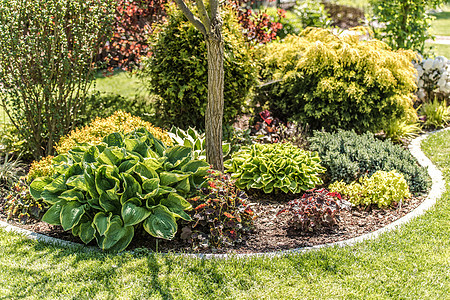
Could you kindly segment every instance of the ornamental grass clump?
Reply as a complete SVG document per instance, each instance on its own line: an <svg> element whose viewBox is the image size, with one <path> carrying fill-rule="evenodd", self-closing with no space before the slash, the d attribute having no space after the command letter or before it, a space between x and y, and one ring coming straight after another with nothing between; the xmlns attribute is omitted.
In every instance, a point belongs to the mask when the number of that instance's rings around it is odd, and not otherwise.
<svg viewBox="0 0 450 300"><path fill-rule="evenodd" d="M365 206L374 205L378 205L378 207L387 207L394 203L399 203L411 197L407 183L403 175L394 170L389 172L383 171L377 171L371 176L366 176L362 177L357 181L347 184L342 181L337 181L329 186L329 191L339 193L354 205L356 206L361 205Z"/></svg>
<svg viewBox="0 0 450 300"><path fill-rule="evenodd" d="M289 143L283 144L257 144L242 147L239 151L233 154L231 159L225 162L225 166L233 179L236 179L236 186L242 189L260 189L267 193L282 191L285 193L298 193L313 188L322 182L319 175L326 171L320 164L320 159L317 154L299 148Z"/></svg>
<svg viewBox="0 0 450 300"><path fill-rule="evenodd" d="M42 221L55 225L61 225L64 230L72 230L73 235L78 236L86 244L96 238L98 246L105 250L121 251L127 247L133 238L136 226L141 226L151 235L158 238L172 239L177 231L177 219L192 220L186 211L192 208L186 198L194 194L204 181L210 166L206 162L192 159L192 148L177 146L168 148L143 127L128 134L113 133L105 137L102 142L96 145L80 145L63 154L56 156L52 161L55 172L50 176L36 178L30 185L30 192L34 199L41 200L50 207L42 217Z"/></svg>
<svg viewBox="0 0 450 300"><path fill-rule="evenodd" d="M364 38L368 31L336 34L329 30L314 28L309 28L297 36L289 36L282 41L268 44L262 59L264 67L262 77L267 83L262 86L260 92L261 102L266 102L272 112L283 121L293 120L310 125L311 129L320 129L333 130L339 128L356 130L360 132L368 131L377 132L383 130L393 118L413 122L418 118L413 106L416 88L415 79L416 72L411 62L416 56L415 52L404 50L392 51L387 44L377 40Z"/></svg>

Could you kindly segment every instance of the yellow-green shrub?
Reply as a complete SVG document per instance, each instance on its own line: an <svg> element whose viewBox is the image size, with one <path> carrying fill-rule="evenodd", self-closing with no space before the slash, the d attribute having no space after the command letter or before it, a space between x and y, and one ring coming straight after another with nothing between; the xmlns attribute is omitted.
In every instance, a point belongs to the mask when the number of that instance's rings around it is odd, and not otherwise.
<svg viewBox="0 0 450 300"><path fill-rule="evenodd" d="M337 35L328 30L315 28L308 28L299 36L289 36L282 41L268 44L263 59L263 77L268 83L263 86L260 93L264 98L260 101L267 101L271 111L277 116L285 120L289 119L309 124L312 129L333 129L340 128L361 131L380 131L393 119L409 120L413 121L417 119L417 115L413 107L414 93L416 89L415 78L415 70L411 62L415 56L414 52L404 50L392 51L387 44L374 39L366 40L354 28L355 34L344 33Z"/></svg>
<svg viewBox="0 0 450 300"><path fill-rule="evenodd" d="M145 128L158 139L168 146L173 144L172 140L165 131L152 125L152 124L130 114L122 111L118 111L109 117L105 118L97 118L83 128L73 130L67 135L61 138L55 149L58 154L64 154L77 145L87 143L93 145L100 144L104 137L114 132L128 133L136 129L143 127ZM29 171L27 178L28 182L31 182L35 178L48 175L53 174L52 161L53 156L49 156L37 161L33 162Z"/></svg>
<svg viewBox="0 0 450 300"><path fill-rule="evenodd" d="M363 205L367 206L372 204L376 204L380 207L387 207L393 203L397 203L407 198L411 197L408 186L403 175L394 170L389 172L383 171L377 171L371 177L366 176L362 177L357 181L347 184L342 181L335 182L329 186L330 192L336 192L347 198L353 205Z"/></svg>

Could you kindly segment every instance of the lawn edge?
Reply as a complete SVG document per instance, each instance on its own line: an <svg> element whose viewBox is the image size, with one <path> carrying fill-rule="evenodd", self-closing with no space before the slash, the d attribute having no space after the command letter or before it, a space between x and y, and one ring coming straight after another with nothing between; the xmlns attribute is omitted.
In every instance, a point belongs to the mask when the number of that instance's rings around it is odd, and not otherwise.
<svg viewBox="0 0 450 300"><path fill-rule="evenodd" d="M181 255L196 258L208 259L215 258L223 259L232 258L241 258L259 256L274 257L320 249L328 247L338 246L340 247L351 246L364 241L377 238L381 234L393 230L415 218L423 214L434 205L441 196L445 190L445 183L442 173L421 150L421 142L433 134L448 130L449 128L438 130L426 133L412 140L409 146L410 152L417 160L420 165L427 168L428 173L432 180L432 186L427 197L419 206L409 213L401 218L375 231L356 237L342 241L312 246L273 252L250 253L236 254L202 254L180 253L170 253L176 255ZM98 248L62 240L44 235L9 224L0 220L0 227L9 232L17 232L29 239L57 246L69 248L80 251L101 251ZM163 255L166 253L158 253Z"/></svg>

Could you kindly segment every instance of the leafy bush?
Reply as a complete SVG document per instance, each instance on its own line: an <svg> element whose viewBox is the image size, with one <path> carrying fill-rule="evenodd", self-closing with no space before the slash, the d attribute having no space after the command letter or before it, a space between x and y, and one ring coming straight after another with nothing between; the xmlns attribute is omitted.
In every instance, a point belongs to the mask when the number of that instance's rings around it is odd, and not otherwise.
<svg viewBox="0 0 450 300"><path fill-rule="evenodd" d="M425 116L424 125L425 127L438 128L443 128L449 123L450 119L450 112L447 106L446 101L441 102L434 98L433 102L427 103L422 104L420 111L420 115L421 114Z"/></svg>
<svg viewBox="0 0 450 300"><path fill-rule="evenodd" d="M342 180L347 183L349 183L365 175L369 176L379 170L388 171L396 170L404 175L411 192L416 193L426 191L430 185L430 181L425 168L419 166L415 159L408 150L398 145L394 145L391 141L381 141L376 139L372 133L366 133L362 135L358 135L353 131L341 131L335 133L331 133L315 131L313 137L309 138L310 146L310 150L317 151L321 159L321 164L327 168L327 179L331 182Z"/></svg>
<svg viewBox="0 0 450 300"><path fill-rule="evenodd" d="M41 199L51 206L43 216L42 221L55 225L62 225L64 230L72 229L72 233L87 244L95 238L101 249L121 251L127 247L133 238L135 226L140 225L152 236L171 240L177 231L176 218L191 219L185 211L191 209L191 205L185 199L203 183L210 165L205 162L192 159L192 152L190 148L177 146L168 149L145 128L141 128L124 136L119 133L113 133L104 138L101 144L94 146L78 146L72 149L66 154L61 154L53 159L53 167L56 172L50 177L39 177L30 184L31 195L37 200Z"/></svg>
<svg viewBox="0 0 450 300"><path fill-rule="evenodd" d="M144 127L158 139L162 141L167 146L172 145L172 141L166 132L157 127L155 127L151 124L142 120L141 118L132 116L131 114L122 111L118 111L106 118L97 118L89 124L80 129L75 129L66 136L62 137L55 148L58 154L62 154L66 153L75 146L88 143L93 145L98 144L108 135L114 132L128 133L140 127Z"/></svg>
<svg viewBox="0 0 450 300"><path fill-rule="evenodd" d="M225 162L225 166L233 179L236 179L236 187L243 189L262 189L265 193L269 193L280 190L286 193L298 193L315 187L315 185L323 183L318 175L326 170L320 164L320 159L316 154L306 151L294 146L289 143L284 144L257 144L242 147L239 151L233 154L231 159Z"/></svg>
<svg viewBox="0 0 450 300"><path fill-rule="evenodd" d="M375 203L379 207L385 207L389 206L393 203L397 203L401 202L406 198L411 197L407 183L403 175L394 170L389 172L383 171L377 171L371 177L365 176L358 179L360 180L347 184L342 181L337 181L329 186L329 190L333 192L339 193L350 201L354 205L363 205L368 206Z"/></svg>
<svg viewBox="0 0 450 300"><path fill-rule="evenodd" d="M254 217L254 213L252 209L246 205L246 193L237 190L233 182L227 176L216 171L210 170L207 178L208 184L200 190L200 195L188 200L195 209L190 213L192 221L182 228L182 232L181 237L189 241L192 245L194 249L203 248L219 248L225 246L233 246L244 241L246 235L251 230Z"/></svg>
<svg viewBox="0 0 450 300"><path fill-rule="evenodd" d="M324 189L307 191L300 199L295 199L287 203L287 208L280 210L277 214L277 216L283 213L288 215L290 222L295 228L305 232L311 232L322 229L324 227L331 227L338 224L339 214L342 209L349 209L350 207L345 201L341 200L341 196L337 193L331 193Z"/></svg>
<svg viewBox="0 0 450 300"><path fill-rule="evenodd" d="M172 140L174 145L179 145L187 147L192 148L194 159L206 160L205 135L205 133L200 134L195 128L189 127L186 131L176 127L174 125L168 133ZM224 159L228 156L231 148L230 143L223 142L222 146Z"/></svg>
<svg viewBox="0 0 450 300"><path fill-rule="evenodd" d="M402 143L410 139L418 136L422 131L421 127L419 122L412 123L408 123L407 121L396 120L392 120L387 126L384 130L386 137L397 143Z"/></svg>
<svg viewBox="0 0 450 300"><path fill-rule="evenodd" d="M19 221L25 223L31 218L40 220L44 213L47 208L43 201L34 199L31 195L29 191L29 187L24 177L22 177L12 186L9 193L6 197L6 203L4 204L3 211L6 215L8 220L16 216L19 220Z"/></svg>
<svg viewBox="0 0 450 300"><path fill-rule="evenodd" d="M292 11L295 14L302 25L303 28L310 27L315 27L326 28L331 26L332 20L328 16L324 6L322 2L317 0L300 0L294 7Z"/></svg>
<svg viewBox="0 0 450 300"><path fill-rule="evenodd" d="M0 153L8 153L21 158L24 160L31 160L33 156L32 155L32 151L29 144L27 142L21 135L18 129L13 125L4 123L0 123Z"/></svg>
<svg viewBox="0 0 450 300"><path fill-rule="evenodd" d="M302 32L301 36L289 36L281 42L275 42L267 45L263 60L265 73L263 77L268 83L263 85L259 93L262 102L267 101L271 111L283 121L295 120L303 124L309 124L312 129L334 129L338 128L377 132L381 130L393 119L414 121L418 118L413 107L414 93L416 89L415 80L415 70L411 62L415 55L412 51L392 51L385 43L375 40L363 40L360 34L343 33L336 35L328 30L311 28Z"/></svg>
<svg viewBox="0 0 450 300"><path fill-rule="evenodd" d="M87 95L94 70L93 60L102 44L109 36L114 15L113 0L100 1L92 0L50 0L46 1L36 0L0 0L0 25L1 29L0 40L0 91L3 95L2 105L24 139L29 143L35 159L52 154L54 145L59 138L74 127Z"/></svg>
<svg viewBox="0 0 450 300"><path fill-rule="evenodd" d="M201 129L205 128L204 119L207 101L207 76L208 72L205 40L202 34L189 22L185 18L180 11L174 11L169 14L168 22L161 26L159 33L152 38L151 50L153 55L143 62L142 78L146 81L150 92L160 96L156 103L156 114L160 119L161 123L173 125L183 128L194 127ZM223 30L224 44L224 71L225 75L224 90L224 123L230 122L241 110L252 87L256 83L255 74L255 68L241 34L239 27L230 12L225 17Z"/></svg>
<svg viewBox="0 0 450 300"><path fill-rule="evenodd" d="M47 156L38 161L33 161L31 165L28 173L26 177L27 178L27 182L30 183L35 179L39 177L48 176L52 176L55 172L54 168L53 167L53 160L54 156Z"/></svg>

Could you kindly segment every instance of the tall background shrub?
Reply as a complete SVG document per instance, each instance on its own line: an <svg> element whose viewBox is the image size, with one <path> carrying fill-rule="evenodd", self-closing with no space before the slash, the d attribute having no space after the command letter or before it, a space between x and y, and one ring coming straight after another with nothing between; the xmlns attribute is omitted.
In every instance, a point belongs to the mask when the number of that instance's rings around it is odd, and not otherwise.
<svg viewBox="0 0 450 300"><path fill-rule="evenodd" d="M93 0L0 0L0 62L0 91L3 95L2 104L14 125L29 143L35 158L52 154L54 142L73 128L79 112L83 106L93 73L93 59L101 45L107 39L110 32L114 14L114 0L97 1Z"/></svg>
<svg viewBox="0 0 450 300"><path fill-rule="evenodd" d="M204 129L205 123L205 115L207 99L207 82L208 68L206 54L206 46L203 35L179 12L172 10L168 15L168 22L160 27L158 35L152 38L151 48L152 56L144 61L142 75L150 91L161 97L156 103L156 110L162 124L171 124L184 128L191 126ZM256 71L234 15L229 10L224 17L223 35L224 39L224 71L225 75L224 90L224 124L240 113L251 88L256 82Z"/></svg>

